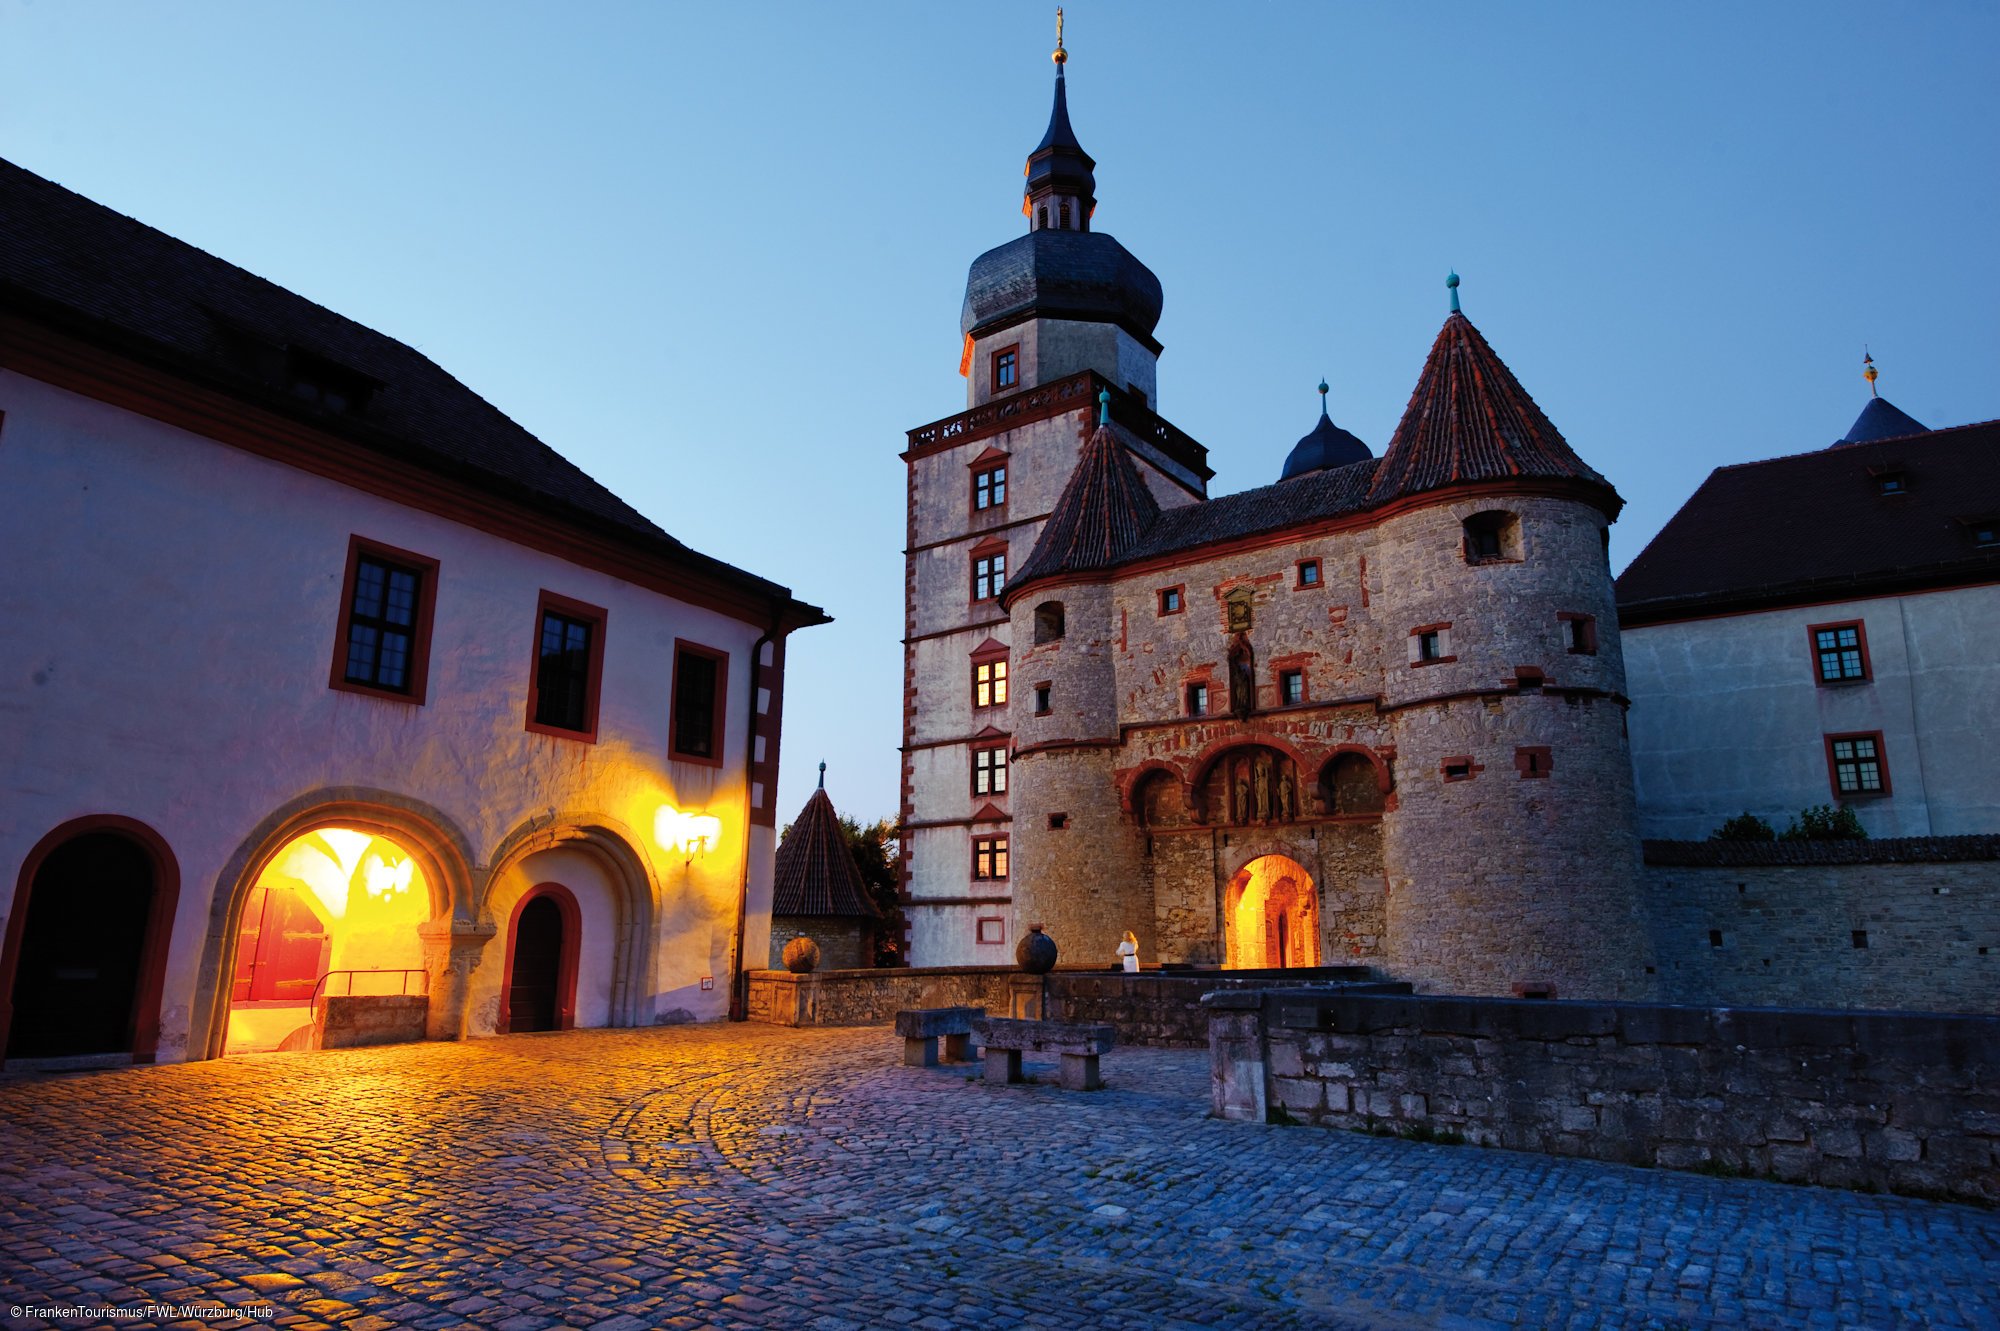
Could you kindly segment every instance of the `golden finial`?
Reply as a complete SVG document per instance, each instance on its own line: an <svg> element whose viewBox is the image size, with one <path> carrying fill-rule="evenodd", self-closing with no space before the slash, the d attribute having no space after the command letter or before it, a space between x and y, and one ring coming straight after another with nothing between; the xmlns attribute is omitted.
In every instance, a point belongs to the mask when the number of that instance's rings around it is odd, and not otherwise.
<svg viewBox="0 0 2000 1331"><path fill-rule="evenodd" d="M1058 6L1056 11L1057 21L1057 41L1056 48L1052 55L1052 59L1058 67L1063 66L1066 62L1067 57L1063 45L1063 36L1064 16L1062 7Z"/></svg>
<svg viewBox="0 0 2000 1331"><path fill-rule="evenodd" d="M1864 347L1864 377L1870 385L1871 397L1879 396L1875 386L1879 374L1865 345Z"/></svg>

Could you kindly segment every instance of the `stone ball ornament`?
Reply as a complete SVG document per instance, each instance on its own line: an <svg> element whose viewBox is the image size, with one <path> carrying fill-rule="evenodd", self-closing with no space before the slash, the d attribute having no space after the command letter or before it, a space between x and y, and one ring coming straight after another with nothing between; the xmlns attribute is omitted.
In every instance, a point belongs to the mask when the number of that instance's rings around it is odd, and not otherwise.
<svg viewBox="0 0 2000 1331"><path fill-rule="evenodd" d="M802 936L793 939L785 945L782 954L783 963L788 971L799 974L808 974L815 970L821 959L821 948L811 937Z"/></svg>
<svg viewBox="0 0 2000 1331"><path fill-rule="evenodd" d="M1030 925L1030 931L1018 943L1016 949L1016 961L1023 971L1029 974L1046 974L1054 968L1058 957L1058 949L1054 940L1044 933L1041 924Z"/></svg>

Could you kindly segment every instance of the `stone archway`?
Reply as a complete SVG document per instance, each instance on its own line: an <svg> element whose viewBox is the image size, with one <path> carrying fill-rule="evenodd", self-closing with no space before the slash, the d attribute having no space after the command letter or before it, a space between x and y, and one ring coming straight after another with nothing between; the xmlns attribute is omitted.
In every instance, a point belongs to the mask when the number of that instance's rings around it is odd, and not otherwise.
<svg viewBox="0 0 2000 1331"><path fill-rule="evenodd" d="M1230 879L1224 898L1224 933L1225 967L1229 969L1287 969L1320 965L1320 905L1314 881L1303 865L1283 854L1266 854L1249 861Z"/></svg>
<svg viewBox="0 0 2000 1331"><path fill-rule="evenodd" d="M412 861L429 897L429 919L417 926L430 994L427 1039L457 1039L463 1032L467 980L493 930L475 922L472 860L464 836L439 810L404 796L377 790L344 788L305 795L269 815L239 846L217 879L191 1005L190 1058L221 1057L228 1044L231 986L237 974L244 910L265 873L288 846L323 829L342 829L391 842Z"/></svg>

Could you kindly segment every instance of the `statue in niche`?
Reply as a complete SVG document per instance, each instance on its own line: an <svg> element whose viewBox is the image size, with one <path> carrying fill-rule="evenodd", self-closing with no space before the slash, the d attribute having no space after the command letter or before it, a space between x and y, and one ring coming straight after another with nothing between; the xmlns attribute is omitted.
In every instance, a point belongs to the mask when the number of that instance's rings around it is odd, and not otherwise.
<svg viewBox="0 0 2000 1331"><path fill-rule="evenodd" d="M1228 652L1228 669L1231 712L1240 719L1248 717L1255 707L1255 671L1254 652L1245 634L1239 633L1232 638Z"/></svg>
<svg viewBox="0 0 2000 1331"><path fill-rule="evenodd" d="M1239 825L1250 822L1251 798L1248 776L1240 764L1235 766L1233 788L1234 799L1231 804L1229 821Z"/></svg>
<svg viewBox="0 0 2000 1331"><path fill-rule="evenodd" d="M1295 817L1295 783L1289 769L1289 764L1281 769L1277 785L1277 799L1278 819L1283 822L1292 822Z"/></svg>
<svg viewBox="0 0 2000 1331"><path fill-rule="evenodd" d="M1258 758L1254 763L1253 787L1255 802L1255 816L1257 822L1270 822L1271 809L1270 766L1264 758Z"/></svg>

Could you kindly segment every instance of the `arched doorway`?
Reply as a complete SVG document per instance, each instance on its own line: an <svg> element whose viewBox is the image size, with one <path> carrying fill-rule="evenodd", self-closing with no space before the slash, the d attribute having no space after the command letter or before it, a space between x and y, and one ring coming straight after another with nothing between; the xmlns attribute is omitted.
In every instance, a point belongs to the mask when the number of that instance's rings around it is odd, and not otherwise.
<svg viewBox="0 0 2000 1331"><path fill-rule="evenodd" d="M1287 856L1272 854L1249 861L1230 881L1225 899L1225 965L1233 969L1272 969L1310 967L1320 965L1320 911L1314 882L1305 869Z"/></svg>
<svg viewBox="0 0 2000 1331"><path fill-rule="evenodd" d="M573 894L559 884L547 883L536 886L518 902L508 932L500 1031L516 1033L570 1029L574 1025L577 972L581 927L580 911Z"/></svg>
<svg viewBox="0 0 2000 1331"><path fill-rule="evenodd" d="M14 900L18 931L9 940L5 1057L46 1058L125 1053L150 1060L157 1044L159 992L176 891L170 857L148 830L130 825L149 840L125 831L125 820L91 819L56 830L30 853Z"/></svg>
<svg viewBox="0 0 2000 1331"><path fill-rule="evenodd" d="M372 832L334 826L314 829L289 839L265 865L245 901L236 942L224 1051L231 1054L316 1047L315 1022L328 998L400 996L425 992L425 957L417 926L433 916L432 892L418 863L399 843Z"/></svg>

